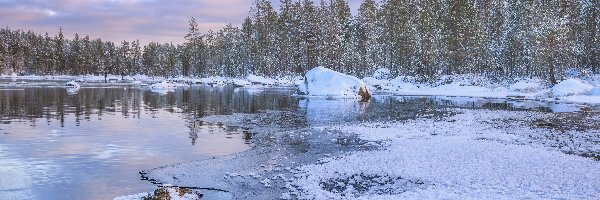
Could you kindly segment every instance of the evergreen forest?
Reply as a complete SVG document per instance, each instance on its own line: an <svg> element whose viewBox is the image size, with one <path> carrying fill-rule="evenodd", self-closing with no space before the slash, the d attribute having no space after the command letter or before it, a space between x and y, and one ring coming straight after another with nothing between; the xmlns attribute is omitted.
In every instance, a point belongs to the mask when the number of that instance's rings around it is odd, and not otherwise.
<svg viewBox="0 0 600 200"><path fill-rule="evenodd" d="M301 75L315 66L324 66L337 71L361 77L371 76L378 68L389 68L394 75L412 76L423 82L432 81L443 75L466 74L476 74L500 80L527 77L538 77L554 84L565 76L565 72L575 70L581 74L600 73L600 1L596 0L384 0L380 2L364 0L357 11L352 12L346 0L281 0L277 9L267 0L257 0L240 27L230 24L218 30L201 33L195 18L190 18L188 34L183 36L187 41L181 44L151 42L145 45L137 41L114 42L75 34L72 39L66 39L62 30L56 35L42 34L24 30L12 30L8 27L0 29L0 73L26 75L101 75L105 74L126 75L143 75L169 77L206 77L211 76L244 77L250 74L272 77Z"/></svg>

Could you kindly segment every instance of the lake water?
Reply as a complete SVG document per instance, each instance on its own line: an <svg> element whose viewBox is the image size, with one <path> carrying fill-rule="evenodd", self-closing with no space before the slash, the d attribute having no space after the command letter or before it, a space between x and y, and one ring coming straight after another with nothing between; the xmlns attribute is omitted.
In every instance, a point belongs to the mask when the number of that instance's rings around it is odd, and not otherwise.
<svg viewBox="0 0 600 200"><path fill-rule="evenodd" d="M165 95L160 95L141 89L130 86L114 86L84 87L75 94L67 94L65 89L44 87L8 89L0 87L0 199L111 199L119 195L153 191L155 186L146 181L140 180L139 171L174 163L200 159L239 152L249 148L249 143L239 127L225 127L219 124L208 124L195 121L198 117L214 114L229 114L235 112L254 112L265 109L283 109L292 108L298 105L295 99L289 96L295 91L288 89L235 89L231 87L193 87Z"/></svg>
<svg viewBox="0 0 600 200"><path fill-rule="evenodd" d="M157 187L139 177L138 172L164 165L202 159L244 151L252 146L251 137L244 133L244 127L228 127L218 123L206 123L197 120L203 116L239 113L252 113L269 110L289 110L302 113L307 119L308 125L371 120L400 120L424 114L435 114L447 107L462 107L492 109L539 110L545 112L567 112L590 108L589 106L570 104L556 104L549 102L450 97L377 96L367 104L353 100L306 99L294 96L295 88L245 88L197 86L178 89L174 92L162 95L128 84L86 84L75 94L68 93L64 88L55 87L63 83L24 85L5 84L0 89L0 199L110 199L123 195L152 191Z"/></svg>

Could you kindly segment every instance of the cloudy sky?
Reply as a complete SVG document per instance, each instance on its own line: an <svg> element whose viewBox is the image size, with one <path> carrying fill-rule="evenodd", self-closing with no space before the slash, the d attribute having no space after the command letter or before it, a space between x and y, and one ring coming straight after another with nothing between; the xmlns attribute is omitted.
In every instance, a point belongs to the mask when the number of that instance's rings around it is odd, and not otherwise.
<svg viewBox="0 0 600 200"><path fill-rule="evenodd" d="M46 32L52 35L57 34L61 26L67 38L72 38L75 32L81 35L88 35L93 38L99 37L105 40L117 42L125 40L130 41L138 39L143 43L151 41L181 43L187 31L188 22L191 17L196 17L202 32L219 29L229 23L239 25L247 15L254 0L0 0L0 26L15 29L32 30L41 34ZM362 0L348 0L355 11ZM279 0L271 0L277 10Z"/></svg>

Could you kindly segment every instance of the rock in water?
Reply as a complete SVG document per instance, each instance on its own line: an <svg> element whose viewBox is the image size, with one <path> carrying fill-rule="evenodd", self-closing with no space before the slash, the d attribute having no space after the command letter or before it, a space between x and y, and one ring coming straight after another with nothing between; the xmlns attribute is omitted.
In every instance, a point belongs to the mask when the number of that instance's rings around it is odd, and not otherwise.
<svg viewBox="0 0 600 200"><path fill-rule="evenodd" d="M316 67L306 73L304 83L299 85L300 94L312 96L319 96L349 98L360 98L364 101L370 100L371 96L366 84L361 80L353 76L344 74L322 67Z"/></svg>

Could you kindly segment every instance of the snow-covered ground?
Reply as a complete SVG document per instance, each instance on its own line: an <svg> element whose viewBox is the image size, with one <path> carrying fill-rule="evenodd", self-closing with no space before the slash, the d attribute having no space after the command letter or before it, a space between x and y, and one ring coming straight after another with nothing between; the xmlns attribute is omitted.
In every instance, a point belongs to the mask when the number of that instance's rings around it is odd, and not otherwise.
<svg viewBox="0 0 600 200"><path fill-rule="evenodd" d="M367 77L362 79L369 87L369 89L375 93L388 93L396 95L413 95L446 96L478 97L487 98L512 98L567 102L600 104L600 95L595 91L599 91L600 85L594 78L600 78L599 76L594 76L590 77L585 80L574 78L567 79L552 87L547 86L544 81L537 79L521 79L514 82L506 82L498 83L490 81L483 77L474 75L443 76L436 82L427 84L415 83L414 78L402 76L393 79L375 78L373 77L383 77L379 71L372 77Z"/></svg>
<svg viewBox="0 0 600 200"><path fill-rule="evenodd" d="M342 156L321 159L319 163L299 167L299 172L292 184L297 186L300 199L521 199L525 198L540 199L594 199L600 195L600 163L596 160L563 153L560 150L574 154L588 155L590 151L600 153L600 132L596 130L588 130L584 132L568 131L563 136L550 130L540 129L532 129L525 122L534 118L535 113L521 112L467 110L457 110L460 114L440 119L417 119L398 124L382 123L371 123L347 126L321 127L330 130L338 130L354 134L368 141L383 141L383 149L375 151L352 152ZM562 149L554 148L568 143L569 137L575 136L580 141ZM521 122L502 123L506 120L514 120L518 116L524 116Z"/></svg>
<svg viewBox="0 0 600 200"><path fill-rule="evenodd" d="M0 75L0 88L9 88L14 89L28 87L65 87L64 82L76 82L81 84L81 87L105 87L107 83L111 86L119 86L132 85L136 87L140 87L161 95L167 94L173 92L178 88L185 88L189 86L206 86L219 87L229 85L236 87L258 88L273 87L293 87L298 83L303 82L301 77L282 77L275 79L267 78L259 76L251 75L245 78L211 77L200 78L192 77L178 77L174 78L154 77L141 75L131 76L120 76L116 75L98 76L89 75L81 76L18 76L14 75L4 76ZM79 88L75 89L71 87L66 89L69 94L76 94Z"/></svg>
<svg viewBox="0 0 600 200"><path fill-rule="evenodd" d="M227 191L236 199L440 199L594 199L600 195L600 161L600 116L593 113L548 113L532 111L516 111L469 109L456 108L440 115L424 113L413 119L395 121L361 122L344 119L331 123L315 123L308 119L289 117L280 117L278 112L253 115L213 116L202 120L230 123L243 122L237 125L254 127L257 147L242 153L225 157L165 166L146 172L149 177L161 183L212 188ZM275 126L268 125L273 122L279 123L283 119L295 119L308 124L308 128L284 128L293 126L284 124ZM318 114L323 115L328 110L317 104ZM334 113L338 110L330 107ZM334 100L330 105L341 100Z"/></svg>
<svg viewBox="0 0 600 200"><path fill-rule="evenodd" d="M197 84L216 85L236 84L240 86L246 86L254 83L254 84L266 86L294 86L302 82L303 77L280 77L275 79L263 77L262 76L250 75L244 78L240 78L222 77L218 76L201 78L193 77L178 77L172 78L156 77L141 75L130 76L110 75L105 76L99 75L98 76L92 75L69 76L65 75L45 75L39 76L35 75L27 76L5 75L0 75L0 79L13 80L21 80L54 81L68 81L75 80L78 82L95 82L102 83L105 81L113 83L132 83L136 82L143 83L158 83L165 80L175 83Z"/></svg>
<svg viewBox="0 0 600 200"><path fill-rule="evenodd" d="M414 77L402 76L392 78L388 69L383 68L375 72L372 77L367 77L357 81L351 77L320 68L316 68L318 73L309 74L314 81L307 83L302 76L270 78L254 75L249 75L244 78L210 77L203 78L185 77L170 78L169 81L176 83L185 83L191 85L201 84L214 86L233 85L240 87L298 86L301 93L313 92L310 96L342 97L349 96L349 91L354 95L354 88L365 84L371 93L383 93L397 95L456 96L466 97L531 99L549 101L579 103L600 104L600 74L581 78L569 78L552 87L548 86L545 81L533 78L523 78L511 82L505 81L500 83L491 81L485 77L469 74L464 75L442 76L439 80L432 83L417 83ZM37 84L27 80L45 81L59 81L80 80L80 82L104 82L105 77L89 75L81 76L27 76L1 75L0 79L14 80L16 82L0 83L0 87L19 87ZM106 80L110 82L124 83L138 83L149 84L158 83L167 79L160 77L153 77L141 75L131 76L107 75ZM308 85L316 86L313 83L322 83L317 87L310 87L310 92ZM162 89L159 93L164 93Z"/></svg>

